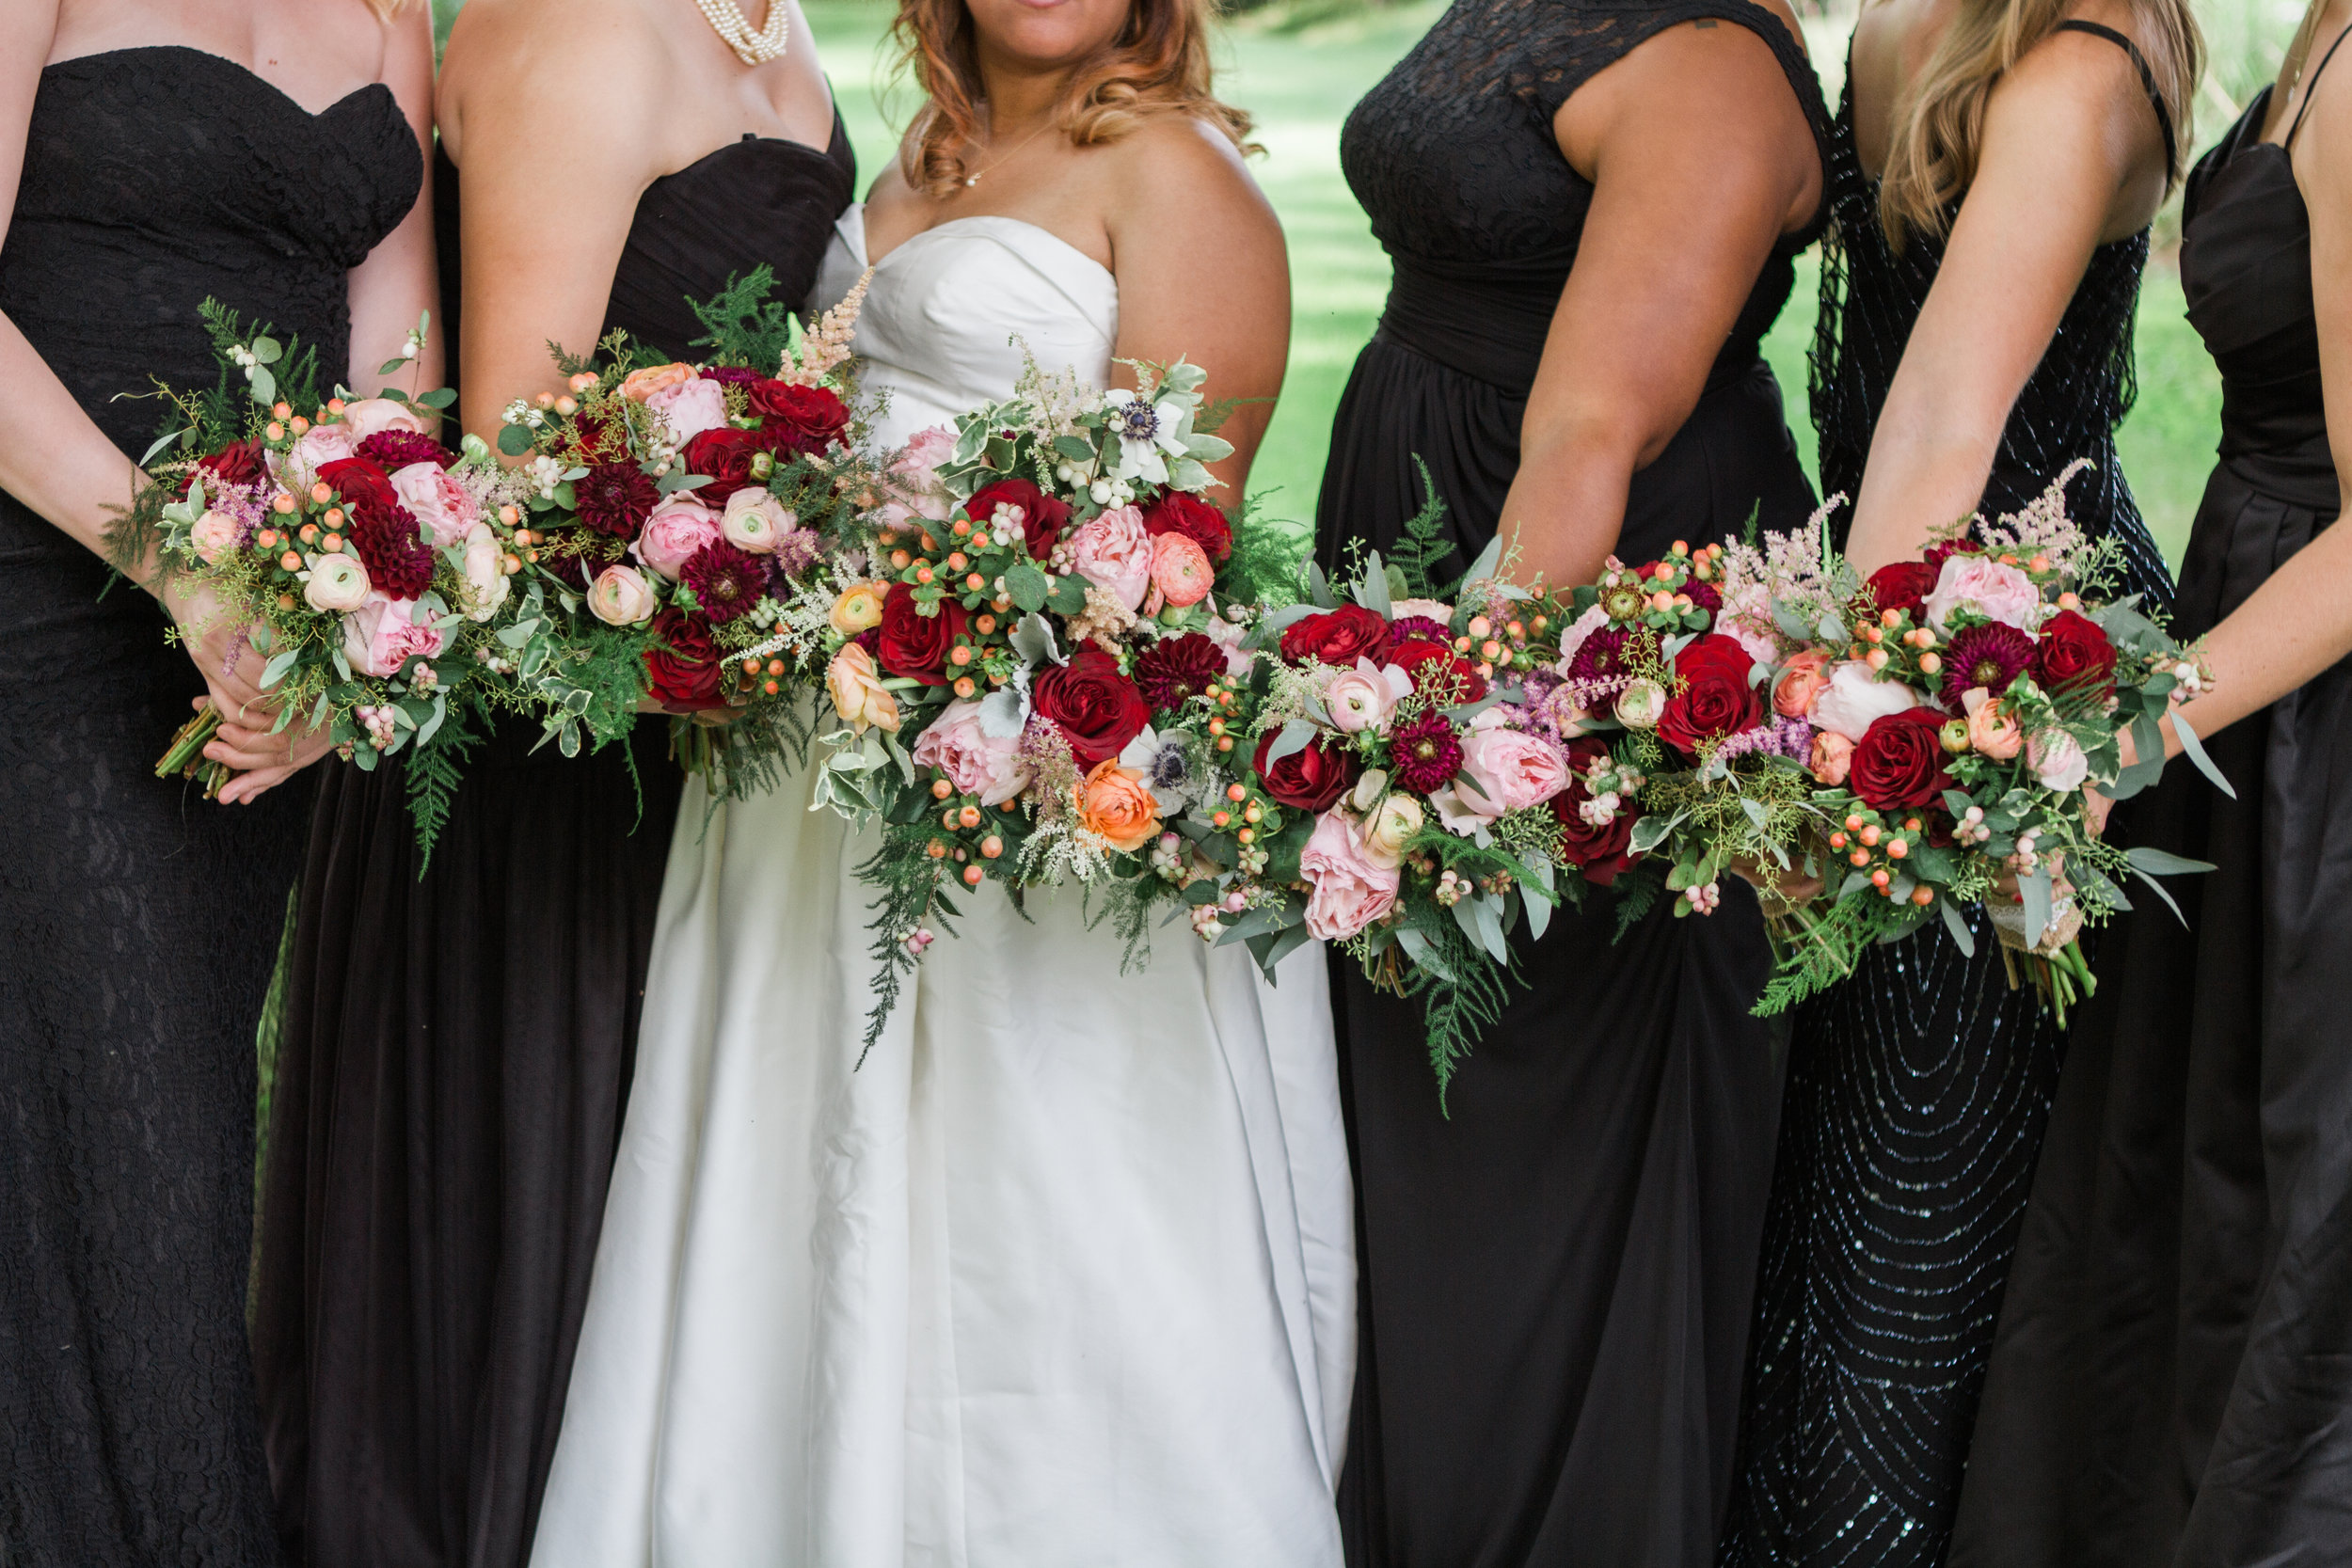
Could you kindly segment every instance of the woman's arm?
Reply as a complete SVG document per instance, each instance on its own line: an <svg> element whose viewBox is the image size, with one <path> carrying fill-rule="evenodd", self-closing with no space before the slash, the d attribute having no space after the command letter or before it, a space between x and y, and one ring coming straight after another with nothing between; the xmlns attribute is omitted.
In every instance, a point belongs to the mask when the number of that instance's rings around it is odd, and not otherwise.
<svg viewBox="0 0 2352 1568"><path fill-rule="evenodd" d="M1955 219L1939 273L1915 326L1873 434L1847 553L1863 575L1924 549L1930 531L1976 512L2012 406L2046 350L2101 239L2137 230L2162 198L2163 145L2158 122L2131 58L2107 40L2068 31L2040 43L1992 89L1987 102L1979 167Z"/></svg>
<svg viewBox="0 0 2352 1568"><path fill-rule="evenodd" d="M1821 172L1815 136L1772 48L1748 27L1705 20L1661 32L1575 92L1554 119L1563 153L1596 187L1575 263L1554 315L1522 423L1520 465L1499 520L1518 578L1567 584L1595 578L1619 538L1631 475L1660 454L1696 405L1708 373L1778 237L1807 219L1820 201Z"/></svg>

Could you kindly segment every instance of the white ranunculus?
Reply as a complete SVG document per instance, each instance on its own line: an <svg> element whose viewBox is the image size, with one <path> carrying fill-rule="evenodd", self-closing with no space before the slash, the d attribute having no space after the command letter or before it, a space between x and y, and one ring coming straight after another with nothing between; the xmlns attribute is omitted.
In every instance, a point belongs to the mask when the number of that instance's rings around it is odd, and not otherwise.
<svg viewBox="0 0 2352 1568"><path fill-rule="evenodd" d="M358 608L367 598L372 586L364 565L353 553L320 554L312 558L304 594L306 603L313 610L332 613L346 613Z"/></svg>

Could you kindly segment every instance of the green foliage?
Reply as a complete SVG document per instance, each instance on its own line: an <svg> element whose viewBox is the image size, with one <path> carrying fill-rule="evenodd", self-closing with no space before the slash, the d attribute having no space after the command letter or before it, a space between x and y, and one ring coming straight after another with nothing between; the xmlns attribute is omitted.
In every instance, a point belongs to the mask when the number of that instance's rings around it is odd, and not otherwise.
<svg viewBox="0 0 2352 1568"><path fill-rule="evenodd" d="M1418 922L1416 927L1432 951L1406 986L1406 994L1421 1000L1430 1065L1437 1081L1441 1113L1446 1115L1446 1100L1452 1077L1484 1034L1498 1023L1508 1000L1510 985L1519 980L1516 961L1507 969L1472 942L1453 919Z"/></svg>
<svg viewBox="0 0 2352 1568"><path fill-rule="evenodd" d="M931 834L928 824L884 824L880 847L855 871L859 879L879 892L868 907L876 912L867 927L872 937L869 953L877 966L875 995L858 1059L859 1068L881 1037L900 996L903 984L918 968L920 956L908 948L908 938L926 924L934 927L942 940L953 940L952 919L958 912L947 896L942 862L931 861L922 850Z"/></svg>
<svg viewBox="0 0 2352 1568"><path fill-rule="evenodd" d="M1223 573L1232 597L1271 610L1295 602L1311 545L1310 534L1291 523L1263 516L1263 497L1252 495L1244 501L1241 515L1233 525L1232 559Z"/></svg>
<svg viewBox="0 0 2352 1568"><path fill-rule="evenodd" d="M418 836L420 881L423 879L464 773L468 757L485 736L474 725L485 718L470 701L453 701L432 744L405 749L405 792Z"/></svg>
<svg viewBox="0 0 2352 1568"><path fill-rule="evenodd" d="M1615 895L1616 923L1612 942L1619 942L1654 909L1663 887L1663 872L1655 859L1644 862L1617 878L1612 888Z"/></svg>
<svg viewBox="0 0 2352 1568"><path fill-rule="evenodd" d="M772 298L776 287L772 270L764 262L741 277L731 276L725 287L707 302L689 302L707 332L689 346L710 349L713 361L741 363L772 374L796 338L796 320L790 307Z"/></svg>
<svg viewBox="0 0 2352 1568"><path fill-rule="evenodd" d="M1402 574L1408 597L1442 598L1454 579L1440 575L1441 570L1459 554L1459 546L1442 528L1447 504L1436 490L1425 461L1416 453L1413 458L1425 498L1422 507L1405 523L1403 535L1391 545L1386 562Z"/></svg>

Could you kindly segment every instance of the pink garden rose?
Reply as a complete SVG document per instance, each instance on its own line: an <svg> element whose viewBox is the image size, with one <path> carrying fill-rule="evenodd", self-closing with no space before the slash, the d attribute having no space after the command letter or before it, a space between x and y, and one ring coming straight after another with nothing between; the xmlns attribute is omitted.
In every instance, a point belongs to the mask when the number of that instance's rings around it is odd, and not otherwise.
<svg viewBox="0 0 2352 1568"><path fill-rule="evenodd" d="M1831 667L1827 683L1815 699L1809 720L1818 727L1836 734L1857 744L1875 720L1917 706L1917 697L1912 689L1897 681L1878 679L1875 672L1860 661L1847 660Z"/></svg>
<svg viewBox="0 0 2352 1568"><path fill-rule="evenodd" d="M409 404L390 399L374 398L358 400L346 404L340 419L346 437L354 448L370 436L389 431L426 434L425 422Z"/></svg>
<svg viewBox="0 0 2352 1568"><path fill-rule="evenodd" d="M1300 874L1311 886L1304 919L1311 936L1324 941L1342 941L1361 931L1393 909L1400 882L1399 870L1375 863L1366 853L1356 824L1343 810L1333 808L1321 815L1299 859Z"/></svg>
<svg viewBox="0 0 2352 1568"><path fill-rule="evenodd" d="M1019 754L1019 736L1000 738L988 736L980 723L981 704L971 699L950 703L919 736L911 752L915 765L942 769L960 793L977 796L984 805L993 806L1016 798L1030 781L1028 769Z"/></svg>
<svg viewBox="0 0 2352 1568"><path fill-rule="evenodd" d="M2082 787L2088 777L2088 759L2075 738L2063 728L2052 727L2034 733L2028 739L2026 749L2028 762L2039 783L2046 789L2067 795Z"/></svg>
<svg viewBox="0 0 2352 1568"><path fill-rule="evenodd" d="M648 516L631 551L644 565L674 580L679 577L687 562L706 546L721 538L720 518L689 493L665 499Z"/></svg>
<svg viewBox="0 0 2352 1568"><path fill-rule="evenodd" d="M598 619L613 626L639 625L653 616L659 605L654 591L638 568L618 564L605 567L591 585L587 598L590 610Z"/></svg>
<svg viewBox="0 0 2352 1568"><path fill-rule="evenodd" d="M1378 729L1386 723L1398 703L1413 690L1411 676L1399 666L1375 664L1369 657L1359 657L1354 669L1338 672L1325 688L1322 699L1335 727L1348 734Z"/></svg>
<svg viewBox="0 0 2352 1568"><path fill-rule="evenodd" d="M1836 788L1845 784L1850 774L1855 743L1838 732L1821 731L1813 736L1809 754L1809 768L1816 782L1826 787Z"/></svg>
<svg viewBox="0 0 2352 1568"><path fill-rule="evenodd" d="M1108 509L1079 528L1070 538L1071 562L1077 574L1118 599L1128 610L1139 610L1151 586L1154 544L1144 525L1139 508L1130 505Z"/></svg>
<svg viewBox="0 0 2352 1568"><path fill-rule="evenodd" d="M327 423L314 426L298 437L282 458L279 470L282 482L289 490L300 493L316 482L319 469L328 463L349 459L357 455L356 441L349 428L343 423Z"/></svg>
<svg viewBox="0 0 2352 1568"><path fill-rule="evenodd" d="M952 456L956 433L947 426L932 426L917 432L889 463L890 493L876 520L882 528L902 527L914 516L935 522L946 522L953 510L953 502L937 474L938 466Z"/></svg>
<svg viewBox="0 0 2352 1568"><path fill-rule="evenodd" d="M680 447L696 436L727 425L723 385L716 381L697 375L655 390L644 398L644 405L663 417L674 444Z"/></svg>
<svg viewBox="0 0 2352 1568"><path fill-rule="evenodd" d="M2041 604L2040 593L2023 571L1981 553L1954 554L1945 561L1934 588L1927 596L1924 608L1928 620L1939 630L1946 629L1952 615L1962 610L1972 610L1993 620L2030 632L2034 628Z"/></svg>
<svg viewBox="0 0 2352 1568"><path fill-rule="evenodd" d="M1470 814L1491 818L1509 811L1541 804L1568 786L1570 773L1557 748L1539 736L1505 727L1505 710L1496 706L1480 714L1461 741L1463 760L1455 793Z"/></svg>
<svg viewBox="0 0 2352 1568"><path fill-rule="evenodd" d="M444 646L442 634L413 600L395 600L373 591L365 601L343 618L345 656L352 667L362 674L380 678L396 674L410 657L437 657Z"/></svg>
<svg viewBox="0 0 2352 1568"><path fill-rule="evenodd" d="M472 495L436 462L421 462L405 467L389 475L391 486L403 504L430 532L432 544L437 550L460 543L480 519L480 506Z"/></svg>
<svg viewBox="0 0 2352 1568"><path fill-rule="evenodd" d="M1737 641L1756 663L1769 666L1777 661L1780 649L1772 616L1770 592L1760 583L1749 582L1727 596L1715 618L1713 629Z"/></svg>

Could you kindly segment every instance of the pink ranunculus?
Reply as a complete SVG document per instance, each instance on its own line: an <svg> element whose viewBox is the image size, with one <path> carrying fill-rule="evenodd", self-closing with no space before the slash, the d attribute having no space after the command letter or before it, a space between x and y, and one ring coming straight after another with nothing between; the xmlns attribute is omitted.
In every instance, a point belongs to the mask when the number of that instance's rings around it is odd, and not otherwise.
<svg viewBox="0 0 2352 1568"><path fill-rule="evenodd" d="M680 382L659 388L644 398L644 406L661 415L675 445L681 447L694 436L723 427L727 423L723 384L697 374Z"/></svg>
<svg viewBox="0 0 2352 1568"><path fill-rule="evenodd" d="M1255 663L1255 657L1242 646L1243 640L1248 635L1248 628L1227 620L1223 615L1212 614L1204 629L1205 633L1224 653L1230 675L1238 676L1247 673Z"/></svg>
<svg viewBox="0 0 2352 1568"><path fill-rule="evenodd" d="M1151 586L1154 546L1136 506L1128 505L1108 509L1079 528L1070 538L1071 561L1077 574L1117 598L1130 611L1140 608Z"/></svg>
<svg viewBox="0 0 2352 1568"><path fill-rule="evenodd" d="M389 431L403 431L424 435L428 429L422 418L408 404L387 398L355 400L345 404L340 420L347 438L354 447L370 436Z"/></svg>
<svg viewBox="0 0 2352 1568"><path fill-rule="evenodd" d="M799 527L797 515L766 489L754 486L741 489L728 497L720 525L723 537L738 547L751 553L765 554L775 552L782 538Z"/></svg>
<svg viewBox="0 0 2352 1568"><path fill-rule="evenodd" d="M461 542L480 517L480 505L472 495L436 462L419 462L391 472L389 482L404 506L429 530L433 546L441 549Z"/></svg>
<svg viewBox="0 0 2352 1568"><path fill-rule="evenodd" d="M1813 736L1808 759L1810 770L1817 782L1826 787L1834 788L1844 784L1849 777L1855 743L1841 734L1821 730Z"/></svg>
<svg viewBox="0 0 2352 1568"><path fill-rule="evenodd" d="M199 560L206 565L214 565L236 546L241 530L236 519L216 510L207 509L197 520L191 531L191 545Z"/></svg>
<svg viewBox="0 0 2352 1568"><path fill-rule="evenodd" d="M1770 593L1762 584L1749 582L1726 596L1714 620L1714 630L1737 640L1756 663L1769 666L1779 659L1780 647L1772 616Z"/></svg>
<svg viewBox="0 0 2352 1568"><path fill-rule="evenodd" d="M916 766L940 768L961 793L978 796L983 805L993 806L1016 798L1030 783L1029 769L1020 755L1019 736L1001 738L989 736L981 724L981 704L971 699L951 702L926 728L911 751Z"/></svg>
<svg viewBox="0 0 2352 1568"><path fill-rule="evenodd" d="M649 515L630 551L644 565L674 580L679 577L687 562L706 546L721 539L720 517L688 493L665 499Z"/></svg>
<svg viewBox="0 0 2352 1568"><path fill-rule="evenodd" d="M355 439L346 424L332 422L314 426L298 437L283 456L279 471L281 481L289 490L298 494L316 483L319 468L328 463L349 459L357 455Z"/></svg>
<svg viewBox="0 0 2352 1568"><path fill-rule="evenodd" d="M1985 687L1968 689L1963 699L1970 747L1978 752L1999 762L2013 759L2026 742L2022 727L2014 716L2003 714L2001 705Z"/></svg>
<svg viewBox="0 0 2352 1568"><path fill-rule="evenodd" d="M2078 742L2063 728L2052 727L2036 732L2027 738L2026 749L2028 763L2041 785L2058 794L2070 794L2081 788L2088 778L2088 759Z"/></svg>
<svg viewBox="0 0 2352 1568"><path fill-rule="evenodd" d="M1827 683L1815 699L1810 718L1817 726L1857 743L1877 719L1919 705L1916 693L1897 680L1879 680L1874 671L1860 661L1847 660L1831 667Z"/></svg>
<svg viewBox="0 0 2352 1568"><path fill-rule="evenodd" d="M444 647L443 636L415 601L392 599L373 591L365 601L343 618L345 657L353 669L365 675L381 678L396 674L411 657L437 657Z"/></svg>
<svg viewBox="0 0 2352 1568"><path fill-rule="evenodd" d="M1204 549L1196 541L1184 534L1172 531L1157 535L1152 542L1151 579L1168 604L1182 609L1196 604L1208 595L1214 582L1214 568Z"/></svg>
<svg viewBox="0 0 2352 1568"><path fill-rule="evenodd" d="M1379 729L1385 724L1398 703L1413 689L1411 676L1399 666L1377 664L1368 657L1359 657L1354 669L1337 672L1325 688L1322 699L1335 727L1351 734Z"/></svg>
<svg viewBox="0 0 2352 1568"><path fill-rule="evenodd" d="M1300 875L1311 885L1305 916L1310 934L1321 941L1339 941L1354 936L1392 910L1400 884L1400 871L1379 865L1366 854L1358 827L1343 811L1336 807L1323 813L1299 857Z"/></svg>
<svg viewBox="0 0 2352 1568"><path fill-rule="evenodd" d="M1947 630L1951 615L1962 610L1972 610L1993 620L2028 631L2033 631L2041 606L2041 594L2025 572L1979 552L1951 555L1943 564L1934 589L1927 595L1924 607L1927 618L1939 630Z"/></svg>
<svg viewBox="0 0 2352 1568"><path fill-rule="evenodd" d="M1461 740L1463 759L1456 788L1464 805L1473 814L1491 817L1545 802L1569 785L1571 773L1557 748L1542 737L1505 727L1506 710L1499 705L1480 714Z"/></svg>
<svg viewBox="0 0 2352 1568"><path fill-rule="evenodd" d="M1772 701L1775 711L1784 717L1802 718L1809 716L1818 698L1829 684L1829 656L1821 650L1807 648L1789 657L1773 689Z"/></svg>

